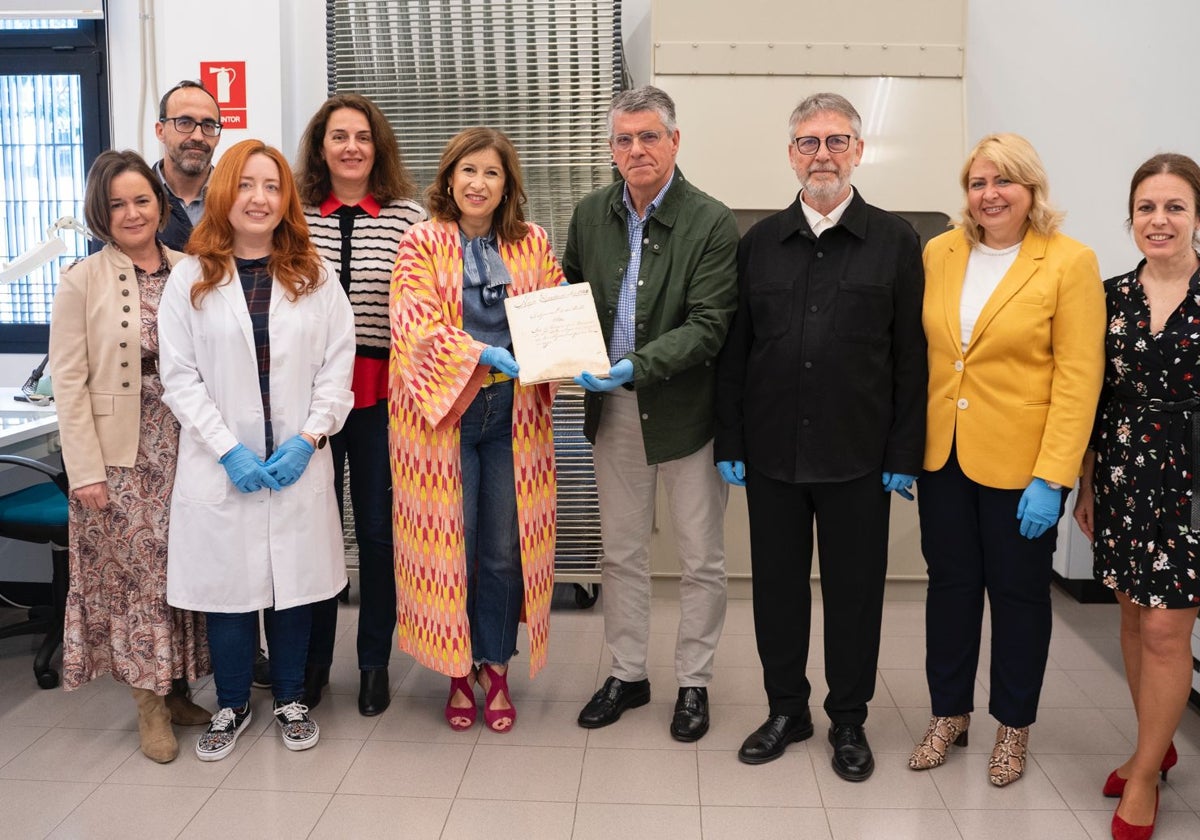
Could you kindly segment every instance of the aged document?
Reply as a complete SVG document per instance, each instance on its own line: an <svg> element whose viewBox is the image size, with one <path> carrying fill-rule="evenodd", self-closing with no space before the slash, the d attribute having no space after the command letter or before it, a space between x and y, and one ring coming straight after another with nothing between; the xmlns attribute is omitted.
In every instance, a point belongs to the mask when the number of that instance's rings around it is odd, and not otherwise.
<svg viewBox="0 0 1200 840"><path fill-rule="evenodd" d="M606 378L610 365L590 287L586 282L542 290L504 299L515 358L520 366L519 378L522 384L569 380L584 370Z"/></svg>

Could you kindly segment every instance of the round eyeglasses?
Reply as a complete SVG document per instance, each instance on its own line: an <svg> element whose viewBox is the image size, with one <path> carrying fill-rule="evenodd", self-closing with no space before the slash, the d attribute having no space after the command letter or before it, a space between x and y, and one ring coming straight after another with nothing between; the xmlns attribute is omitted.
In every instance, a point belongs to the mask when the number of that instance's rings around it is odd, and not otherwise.
<svg viewBox="0 0 1200 840"><path fill-rule="evenodd" d="M823 139L815 136L804 136L794 138L794 144L798 152L805 155L816 155L823 141L827 150L832 154L843 153L849 149L853 136L848 134L834 134Z"/></svg>

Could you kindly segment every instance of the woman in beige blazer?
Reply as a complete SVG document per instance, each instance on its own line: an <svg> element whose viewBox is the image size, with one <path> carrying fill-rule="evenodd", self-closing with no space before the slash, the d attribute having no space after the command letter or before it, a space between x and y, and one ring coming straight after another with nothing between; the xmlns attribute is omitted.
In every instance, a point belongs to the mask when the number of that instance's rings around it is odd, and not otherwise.
<svg viewBox="0 0 1200 840"><path fill-rule="evenodd" d="M105 248L65 271L55 296L50 332L50 358L64 462L70 485L70 582L64 630L64 688L72 690L105 673L130 686L137 705L142 752L154 761L170 762L179 750L170 724L206 724L211 716L188 699L188 681L210 672L203 616L168 607L166 599L167 518L178 447L179 425L161 400L162 386L157 369L157 314L159 298L172 266L183 256L160 245L156 238L170 212L165 188L142 158L132 151L102 153L89 171L85 196L85 217L93 236L105 242Z"/></svg>
<svg viewBox="0 0 1200 840"><path fill-rule="evenodd" d="M1051 625L1050 580L1064 489L1076 480L1092 424L1103 372L1104 294L1094 252L1057 231L1062 215L1049 206L1046 174L1032 145L1016 134L986 136L971 152L960 174L966 202L958 227L930 241L924 256L926 278L923 321L928 341L929 385L924 470L918 483L922 549L928 566L926 669L933 715L926 735L910 758L910 767L920 771L943 763L949 743L965 744L974 694L985 592L991 607L992 637L989 711L1000 723L989 767L989 780L999 787L1015 781L1023 773L1030 724L1034 722L1048 654Z"/></svg>

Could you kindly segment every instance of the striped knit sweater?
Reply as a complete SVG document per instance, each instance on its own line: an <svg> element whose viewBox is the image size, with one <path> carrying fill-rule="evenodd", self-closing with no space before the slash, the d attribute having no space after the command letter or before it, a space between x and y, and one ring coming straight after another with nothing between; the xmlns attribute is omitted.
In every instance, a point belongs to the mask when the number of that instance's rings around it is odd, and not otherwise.
<svg viewBox="0 0 1200 840"><path fill-rule="evenodd" d="M427 218L424 209L415 202L399 198L382 206L378 217L363 215L356 217L352 234L351 285L348 292L355 318L357 356L387 359L390 345L389 299L391 278L401 238L410 226ZM334 212L323 218L316 206L304 206L304 213L309 226L312 240L319 254L331 262L340 275L341 255L341 238L338 215Z"/></svg>

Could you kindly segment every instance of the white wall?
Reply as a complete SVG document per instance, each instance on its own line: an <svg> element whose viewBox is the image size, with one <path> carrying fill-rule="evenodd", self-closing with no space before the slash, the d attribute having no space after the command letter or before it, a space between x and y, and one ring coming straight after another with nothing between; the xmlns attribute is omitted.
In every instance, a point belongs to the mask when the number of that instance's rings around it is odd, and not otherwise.
<svg viewBox="0 0 1200 840"><path fill-rule="evenodd" d="M1195 33L1200 30L1200 4L1193 0L1156 0L1152 3L1130 3L1113 0L1007 0L1003 3L969 0L966 101L969 144L992 131L1016 131L1029 137L1045 161L1055 202L1069 213L1064 230L1095 249L1106 277L1134 267L1139 257L1124 229L1129 179L1138 165L1153 154L1170 150L1200 157L1200 110L1195 107Z"/></svg>

